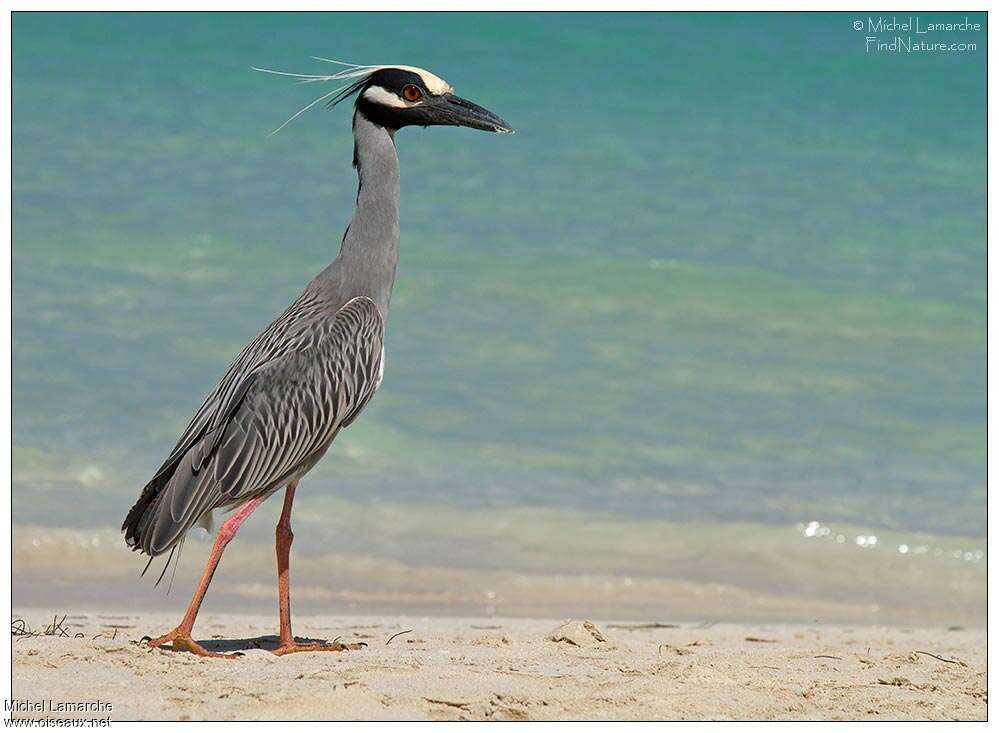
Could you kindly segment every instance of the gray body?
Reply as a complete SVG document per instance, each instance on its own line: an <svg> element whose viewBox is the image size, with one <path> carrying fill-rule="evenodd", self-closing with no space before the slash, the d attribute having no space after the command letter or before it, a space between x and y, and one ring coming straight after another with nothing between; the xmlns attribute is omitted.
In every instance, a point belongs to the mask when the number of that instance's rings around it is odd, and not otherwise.
<svg viewBox="0 0 999 733"><path fill-rule="evenodd" d="M305 475L326 452L339 430L349 425L371 398L382 380L383 338L398 256L399 230L399 165L392 131L369 121L360 111L354 115L354 162L359 178L358 203L335 260L310 282L296 301L240 352L199 408L168 457L129 512L123 527L129 547L154 557L175 548L192 526L209 522L212 510L231 508L273 492Z"/></svg>

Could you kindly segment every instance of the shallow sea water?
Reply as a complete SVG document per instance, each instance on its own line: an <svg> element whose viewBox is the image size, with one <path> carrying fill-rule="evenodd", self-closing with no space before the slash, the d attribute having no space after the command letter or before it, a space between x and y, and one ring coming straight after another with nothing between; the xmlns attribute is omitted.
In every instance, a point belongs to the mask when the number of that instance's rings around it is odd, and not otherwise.
<svg viewBox="0 0 999 733"><path fill-rule="evenodd" d="M511 138L447 129L405 130L397 137L403 174L402 253L388 334L385 384L376 399L301 487L302 550L481 571L545 566L578 579L596 554L608 576L716 582L789 596L809 594L809 579L825 574L836 594L871 593L877 578L902 578L872 604L889 609L918 587L947 592L977 614L985 594L985 37L979 51L956 54L867 54L851 15L396 15L332 15L16 14L14 20L14 520L29 548L47 532L113 534L136 495L226 363L334 256L353 203L349 109L309 113L272 138L266 134L319 92L249 71L251 64L316 74L329 68L310 54L364 63L399 61L427 67L517 127ZM684 538L674 553L649 540L644 555L620 551L639 528ZM533 539L483 527L510 515ZM578 543L580 527L600 527L599 554ZM758 573L736 560L760 542ZM386 514L383 523L329 517L338 507L353 517ZM200 564L204 552L187 550L183 572ZM469 531L441 528L444 510ZM270 531L250 529L247 542L264 542ZM419 531L395 532L404 515Z"/></svg>

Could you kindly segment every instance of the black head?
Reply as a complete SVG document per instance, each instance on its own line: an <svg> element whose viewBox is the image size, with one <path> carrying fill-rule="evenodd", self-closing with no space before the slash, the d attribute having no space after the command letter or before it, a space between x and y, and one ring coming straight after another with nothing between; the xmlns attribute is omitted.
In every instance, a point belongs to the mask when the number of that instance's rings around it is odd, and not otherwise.
<svg viewBox="0 0 999 733"><path fill-rule="evenodd" d="M412 125L423 126L442 125L461 126L498 133L512 133L513 129L502 119L485 108L454 95L451 86L428 71L413 67L399 66L378 68L357 82L335 99L334 104L353 93L358 92L356 106L358 111L371 121L393 130Z"/></svg>

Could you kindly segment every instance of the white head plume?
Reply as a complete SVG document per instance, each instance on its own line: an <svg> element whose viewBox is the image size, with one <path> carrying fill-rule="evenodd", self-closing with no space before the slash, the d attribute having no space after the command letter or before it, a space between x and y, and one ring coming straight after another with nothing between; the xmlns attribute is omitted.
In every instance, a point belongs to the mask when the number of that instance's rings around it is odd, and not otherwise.
<svg viewBox="0 0 999 733"><path fill-rule="evenodd" d="M453 91L452 87L443 80L425 69L404 65L385 64L381 65L360 65L319 57L310 57L315 60L347 67L333 74L320 75L312 74L303 74L256 67L250 67L259 72L295 78L298 84L319 83L333 81L348 81L335 89L320 96L299 110L269 134L274 135L301 115L322 101L329 100L329 106L335 105L360 88L372 74L382 69L393 68L409 71L420 76L429 92L434 95L441 95Z"/></svg>

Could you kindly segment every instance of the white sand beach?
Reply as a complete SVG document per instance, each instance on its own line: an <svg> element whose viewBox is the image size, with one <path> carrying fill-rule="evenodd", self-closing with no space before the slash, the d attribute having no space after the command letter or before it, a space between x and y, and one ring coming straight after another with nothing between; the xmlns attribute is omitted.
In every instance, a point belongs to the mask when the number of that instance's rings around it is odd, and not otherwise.
<svg viewBox="0 0 999 733"><path fill-rule="evenodd" d="M415 720L696 719L884 719L984 720L987 712L985 630L792 624L643 624L593 620L605 642L584 631L574 636L579 645L550 638L562 621L507 618L444 618L401 616L298 616L294 629L299 637L365 642L368 646L356 652L295 654L278 659L265 650L274 640L276 619L270 615L202 614L194 635L211 649L245 652L239 660L205 659L137 644L144 635L163 633L178 621L173 614L77 612L59 616L56 634L14 637L13 688L15 699L110 702L112 719L411 719ZM19 628L43 631L57 615L51 609L14 609Z"/></svg>

